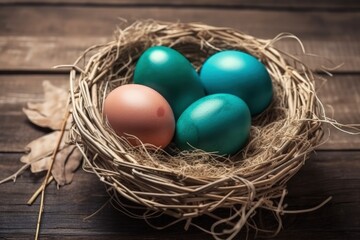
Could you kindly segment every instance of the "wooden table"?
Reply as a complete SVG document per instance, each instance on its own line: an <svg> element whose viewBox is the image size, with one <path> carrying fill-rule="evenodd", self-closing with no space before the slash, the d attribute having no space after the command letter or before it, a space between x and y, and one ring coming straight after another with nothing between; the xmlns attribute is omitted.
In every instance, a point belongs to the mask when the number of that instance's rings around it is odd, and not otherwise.
<svg viewBox="0 0 360 240"><path fill-rule="evenodd" d="M232 27L259 38L272 38L281 32L291 32L301 39L307 51L323 57L304 57L305 62L317 71L322 64L331 67L344 63L342 67L336 69L319 91L320 97L324 104L332 106L334 118L343 123L360 123L360 2L356 0L249 1L220 0L176 0L171 2L163 0L103 0L47 0L3 0L0 5L0 178L4 178L16 171L21 165L19 158L23 155L26 143L48 132L28 122L22 110L28 101L41 101L43 97L41 82L46 79L59 86L67 84L68 79L66 71L51 69L55 65L72 63L82 51L93 44L104 43L111 39L120 17L131 21L142 18L186 22L195 21L220 26ZM285 200L291 210L313 207L333 195L332 201L315 212L284 216L284 228L275 239L360 239L360 137L346 134L331 128L331 135L326 144L320 146L297 175L288 184L289 193ZM191 227L186 233L182 224L161 231L152 229L144 221L129 218L108 205L90 219L83 220L100 208L108 199L103 186L95 176L78 170L73 184L58 189L51 183L46 192L45 206L41 230L41 238L49 239L209 239L209 236ZM14 183L9 182L0 186L0 239L30 239L34 236L39 206L39 200L32 206L27 206L26 202L43 181L44 174L33 174L27 171ZM300 56L301 49L295 40L284 40L278 43L278 47Z"/></svg>

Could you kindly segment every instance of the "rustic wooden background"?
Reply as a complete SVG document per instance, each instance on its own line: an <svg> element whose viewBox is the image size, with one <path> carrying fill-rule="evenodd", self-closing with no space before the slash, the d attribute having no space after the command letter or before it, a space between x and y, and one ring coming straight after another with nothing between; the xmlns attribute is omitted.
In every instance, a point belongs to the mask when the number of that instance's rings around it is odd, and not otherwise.
<svg viewBox="0 0 360 240"><path fill-rule="evenodd" d="M187 22L194 21L220 26L232 27L260 38L272 38L281 32L290 32L300 37L307 51L323 57L302 57L317 72L322 65L331 67L344 63L342 67L333 71L334 75L319 90L320 97L333 117L343 123L360 123L360 0L304 0L300 1L274 0L263 1L209 0L177 0L173 1L159 0L47 0L2 0L0 5L0 179L12 174L21 166L19 160L27 143L48 132L31 124L21 110L28 101L41 101L43 97L41 82L46 79L59 86L67 84L67 73L62 70L53 70L52 66L60 64L71 64L83 50L94 44L104 43L111 39L114 29L120 22L119 18L124 18L131 22L138 19L152 19ZM320 203L329 196L333 196L332 201L322 208L314 212L284 216L284 230L274 239L360 239L360 137L344 134L332 128L328 142L318 148L302 169L288 184L289 195L286 199L289 209L308 208ZM100 208L108 199L103 186L95 177L80 170L75 177L75 182L58 190L52 183L46 191L46 202L41 230L41 239L209 239L209 236L194 228L184 232L182 224L160 231L152 229L143 221L129 218L108 206L87 221L83 219ZM44 174L35 175L27 171L13 183L0 184L0 239L30 239L34 236L39 205L39 200L31 207L25 203L42 182ZM278 43L278 47L297 55L301 55L301 49L295 40L285 40Z"/></svg>

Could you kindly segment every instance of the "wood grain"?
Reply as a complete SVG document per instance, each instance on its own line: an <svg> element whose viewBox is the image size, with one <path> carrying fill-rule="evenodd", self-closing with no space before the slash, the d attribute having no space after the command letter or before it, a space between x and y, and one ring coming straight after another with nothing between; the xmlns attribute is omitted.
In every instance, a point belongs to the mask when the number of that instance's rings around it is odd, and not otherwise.
<svg viewBox="0 0 360 240"><path fill-rule="evenodd" d="M35 37L23 36L0 36L0 49L2 53L0 56L0 71L59 71L52 68L54 66L64 64L72 64L81 54L87 47L106 43L112 40L112 34L111 36L97 37L88 36L84 37L76 36L59 37L39 36ZM316 70L320 70L324 67L331 68L344 64L333 72L355 72L360 71L360 42L353 40L349 41L341 40L330 40L325 42L321 40L304 40L302 41L307 53L314 54L318 56L312 56L304 55L298 42L294 40L283 40L275 44L276 47L301 59L312 69Z"/></svg>
<svg viewBox="0 0 360 240"><path fill-rule="evenodd" d="M307 39L328 40L358 40L360 35L360 31L353 31L358 28L356 23L360 22L360 12L339 12L335 14L327 11L310 11L305 14L301 12L282 11L270 10L265 11L257 10L219 9L166 7L162 8L154 7L146 7L142 8L134 7L121 7L117 8L107 7L69 7L65 6L57 7L46 6L36 7L29 6L25 7L7 6L1 6L0 13L0 36L100 36L102 37L111 36L116 25L120 23L119 17L127 19L130 22L140 19L146 19L150 18L159 20L191 22L201 22L217 26L223 26L235 28L256 37L265 38L272 38L282 32L290 32L305 40Z"/></svg>
<svg viewBox="0 0 360 240"><path fill-rule="evenodd" d="M0 75L0 116L2 120L0 127L0 152L22 152L27 143L36 138L42 136L48 130L39 128L30 123L22 111L22 108L26 106L27 102L38 102L43 100L43 95L42 82L49 79L54 85L67 87L68 81L68 76L63 74L45 75L20 75L14 74L12 75ZM360 123L360 83L359 75L344 75L340 74L328 79L327 83L319 82L319 96L325 106L329 116L344 124ZM333 128L329 128L330 134L327 143L319 147L319 149L359 149L360 143L360 135L349 135L341 132Z"/></svg>
<svg viewBox="0 0 360 240"><path fill-rule="evenodd" d="M45 80L50 80L54 85L61 86L68 86L67 75L0 75L0 115L1 123L0 127L2 130L0 137L0 152L23 152L26 145L31 141L49 132L49 130L47 129L40 128L30 122L26 117L22 110L26 106L27 102L39 102L43 100L43 93L42 82Z"/></svg>
<svg viewBox="0 0 360 240"><path fill-rule="evenodd" d="M353 190L360 187L360 175L359 152L343 152L319 151L308 160L303 168L289 182L289 194L284 201L288 204L288 209L303 209L317 205L329 196L333 196L332 201L322 208L316 211L304 214L288 215L283 216L284 222L284 229L276 239L300 239L322 233L329 239L338 239L342 236L347 237L342 239L357 239L360 223L357 217L360 213L358 206L360 202L360 193ZM61 238L65 237L97 239L105 238L157 239L161 238L170 239L208 239L207 235L194 228L185 233L183 229L183 223L162 231L154 230L143 221L130 218L108 205L95 216L86 221L82 220L97 210L107 201L108 197L103 186L95 176L79 170L76 175L73 183L58 190L52 183L47 190L44 218L42 226L42 233L48 238ZM28 206L24 204L39 185L44 175L34 175L27 171L14 183L8 183L0 186L0 236L5 237L17 236L27 238L31 237L34 233L38 207L38 202L33 206ZM18 159L20 154L0 154L0 165L1 169L0 178L7 176L16 170L20 165ZM167 222L168 218L162 217L156 223L163 224ZM198 222L204 224L208 219L200 218Z"/></svg>
<svg viewBox="0 0 360 240"><path fill-rule="evenodd" d="M199 0L195 1L189 0L175 0L171 1L163 0L105 0L101 1L97 0L3 0L1 4L32 5L53 5L96 6L129 6L127 5L144 7L149 5L156 6L180 6L203 7L228 7L235 8L233 7L242 8L269 8L300 10L304 9L309 10L317 9L326 10L350 10L356 8L360 8L360 3L356 0L319 0L315 1L309 0L296 1L278 0L244 0L240 1L234 0L224 0L220 1L216 0Z"/></svg>

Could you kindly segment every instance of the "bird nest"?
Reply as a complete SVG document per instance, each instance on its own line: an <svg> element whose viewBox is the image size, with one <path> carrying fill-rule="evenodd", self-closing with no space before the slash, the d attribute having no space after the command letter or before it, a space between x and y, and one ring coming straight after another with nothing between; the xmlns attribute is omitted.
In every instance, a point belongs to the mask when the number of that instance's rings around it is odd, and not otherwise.
<svg viewBox="0 0 360 240"><path fill-rule="evenodd" d="M258 209L265 209L271 211L280 224L273 230L276 234L281 226L280 214L287 212L283 209L287 182L300 168L323 136L321 125L324 115L322 105L316 94L314 86L315 76L301 61L274 47L273 42L287 36L281 33L277 38L270 40L259 39L230 28L218 27L195 23L175 23L151 21L138 21L123 29L117 29L114 40L106 44L91 47L76 61L70 75L70 89L73 123L70 134L72 142L78 146L84 156L84 169L95 173L108 187L112 200L117 203L116 207L130 215L143 218L151 224L151 219L162 214L171 215L169 225L184 220L186 228L192 225L210 233L216 238L233 238L243 229L253 228L260 232L269 232L255 218ZM145 144L134 147L125 139L117 136L102 115L104 99L111 90L121 85L132 82L135 65L141 54L148 48L157 45L172 47L187 57L198 71L206 58L218 51L232 49L244 51L258 58L266 67L271 77L275 95L271 104L260 116L253 117L249 141L245 147L235 155L229 157L219 156L196 149L189 151L179 151L171 145L164 150ZM199 226L195 220L205 214L211 223L207 226ZM144 207L144 211L139 212L138 207Z"/></svg>

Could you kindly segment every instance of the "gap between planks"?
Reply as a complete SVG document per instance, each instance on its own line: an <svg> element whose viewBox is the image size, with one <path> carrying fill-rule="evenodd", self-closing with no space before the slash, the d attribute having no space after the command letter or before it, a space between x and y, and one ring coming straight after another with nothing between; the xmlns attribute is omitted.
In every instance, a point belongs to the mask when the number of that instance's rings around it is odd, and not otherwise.
<svg viewBox="0 0 360 240"><path fill-rule="evenodd" d="M175 0L171 1L163 0L154 0L150 1L146 0L102 0L104 1L96 0L65 0L61 1L57 0L3 0L0 4L6 5L25 6L56 6L97 7L125 7L129 6L146 7L152 6L161 7L181 7L204 8L232 8L273 10L273 9L289 11L306 11L310 10L325 11L352 11L360 9L360 3L356 0L334 0L330 1L326 0L320 0L316 1L310 0L295 1L279 0L256 1L244 0L240 2L236 0L224 0L220 2L217 0L199 0L195 1L189 0Z"/></svg>
<svg viewBox="0 0 360 240"><path fill-rule="evenodd" d="M117 25L124 23L118 18L127 19L129 23L141 19L153 19L165 21L200 22L216 26L231 27L259 38L272 38L282 32L290 32L296 35L302 39L335 40L341 39L346 40L357 40L360 35L360 31L353 31L358 27L356 22L360 22L360 11L348 12L333 12L323 11L293 12L272 10L272 11L228 9L213 9L166 7L165 8L151 7L136 8L132 7L98 7L94 8L84 7L58 7L52 6L36 7L34 6L22 7L11 6L13 7L2 6L0 9L0 18L3 26L0 30L0 35L9 36L111 36Z"/></svg>
<svg viewBox="0 0 360 240"><path fill-rule="evenodd" d="M0 72L32 71L53 72L63 72L63 70L54 70L53 66L64 64L72 64L85 49L93 45L104 44L112 40L110 37L54 37L22 36L0 36L0 48L2 52L0 56ZM308 66L316 71L321 71L322 67L332 68L341 65L335 72L360 72L360 42L356 40L330 40L326 41L320 40L302 40L306 53L315 55L317 56L304 55L298 42L290 39L284 39L274 44L277 48L301 58Z"/></svg>

